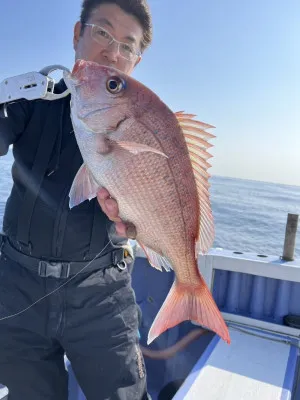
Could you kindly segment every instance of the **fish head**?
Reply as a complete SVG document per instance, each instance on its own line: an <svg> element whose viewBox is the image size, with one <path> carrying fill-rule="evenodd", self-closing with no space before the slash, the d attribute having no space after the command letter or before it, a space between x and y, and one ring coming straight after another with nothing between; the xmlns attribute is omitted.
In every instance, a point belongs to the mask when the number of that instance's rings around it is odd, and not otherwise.
<svg viewBox="0 0 300 400"><path fill-rule="evenodd" d="M96 133L101 133L106 134L111 132L114 128L118 127L121 121L130 118L135 118L142 112L147 110L150 102L152 101L153 93L147 88L131 77L113 67L101 65L97 63L83 60L78 60L75 64L72 73L65 73L65 81L71 93L71 107L73 115L88 129Z"/></svg>

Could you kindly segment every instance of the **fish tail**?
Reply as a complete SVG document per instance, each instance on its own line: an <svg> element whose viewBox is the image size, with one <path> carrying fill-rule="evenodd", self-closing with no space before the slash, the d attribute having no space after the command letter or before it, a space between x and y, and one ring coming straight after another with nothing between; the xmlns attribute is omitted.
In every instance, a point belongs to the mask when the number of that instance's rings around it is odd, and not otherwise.
<svg viewBox="0 0 300 400"><path fill-rule="evenodd" d="M166 298L149 331L147 344L149 344L156 338L164 332L169 329L186 320L190 320L200 324L200 325L213 331L229 344L230 340L229 332L226 324L203 278L200 275L200 280L198 285L190 285L181 283L175 280Z"/></svg>

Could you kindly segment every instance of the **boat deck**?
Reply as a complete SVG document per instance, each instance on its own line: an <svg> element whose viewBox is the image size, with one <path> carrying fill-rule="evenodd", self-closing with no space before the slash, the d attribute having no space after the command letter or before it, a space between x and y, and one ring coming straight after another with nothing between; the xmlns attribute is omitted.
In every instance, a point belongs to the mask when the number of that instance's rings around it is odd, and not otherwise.
<svg viewBox="0 0 300 400"><path fill-rule="evenodd" d="M175 396L173 400L181 400L185 399L192 400L235 400L252 400L256 399L273 400L287 400L291 399L296 368L298 349L298 341L292 341L286 337L272 334L267 334L260 330L255 329L243 328L236 330L232 327L230 333L232 342L230 346L215 336L206 350L195 366L182 386Z"/></svg>
<svg viewBox="0 0 300 400"><path fill-rule="evenodd" d="M233 253L219 249L212 249L208 255L199 257L199 267L230 329L231 342L229 346L212 333L200 337L183 350L166 360L156 360L145 357L148 389L153 400L300 400L299 353L300 327L287 326L283 320L286 315L300 315L300 260L285 262L278 257L251 254ZM143 317L140 329L140 343L146 347L147 337L151 325L174 281L174 272L159 272L150 266L144 257L138 255L132 277L137 302L141 308ZM195 324L186 321L165 332L150 345L151 350L162 350L171 346L195 328ZM86 400L77 382L70 363L66 358L66 367L69 373L69 400ZM4 389L0 387L0 400L5 398Z"/></svg>

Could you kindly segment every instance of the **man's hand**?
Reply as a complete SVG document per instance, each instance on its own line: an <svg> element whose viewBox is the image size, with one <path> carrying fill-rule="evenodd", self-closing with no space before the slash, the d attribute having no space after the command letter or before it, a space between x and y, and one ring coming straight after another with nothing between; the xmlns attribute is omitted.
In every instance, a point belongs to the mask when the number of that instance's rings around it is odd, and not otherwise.
<svg viewBox="0 0 300 400"><path fill-rule="evenodd" d="M136 230L133 224L126 224L120 219L119 215L119 211L117 202L111 198L109 193L106 189L102 188L98 191L97 197L98 201L103 211L108 217L111 221L115 222L117 234L121 236L130 238L135 239L136 235Z"/></svg>

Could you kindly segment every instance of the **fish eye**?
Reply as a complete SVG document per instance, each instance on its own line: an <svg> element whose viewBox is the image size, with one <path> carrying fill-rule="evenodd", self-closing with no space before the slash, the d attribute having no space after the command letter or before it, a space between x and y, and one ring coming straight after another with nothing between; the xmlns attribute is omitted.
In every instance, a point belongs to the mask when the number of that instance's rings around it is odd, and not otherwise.
<svg viewBox="0 0 300 400"><path fill-rule="evenodd" d="M126 87L125 83L121 78L117 77L112 77L107 80L106 87L109 92L113 94L117 94L118 93Z"/></svg>

